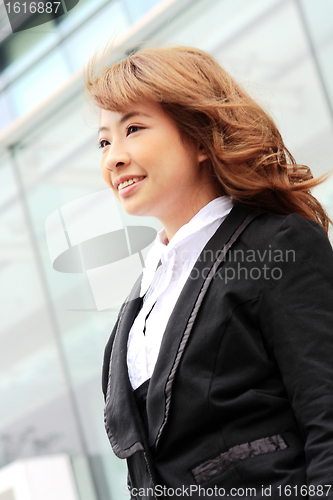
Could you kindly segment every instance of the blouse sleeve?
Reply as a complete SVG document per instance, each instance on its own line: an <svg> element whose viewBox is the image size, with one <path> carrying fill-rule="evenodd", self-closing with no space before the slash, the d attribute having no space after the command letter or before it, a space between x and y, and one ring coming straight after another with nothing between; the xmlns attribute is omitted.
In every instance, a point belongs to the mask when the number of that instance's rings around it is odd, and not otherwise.
<svg viewBox="0 0 333 500"><path fill-rule="evenodd" d="M272 279L265 284L260 297L260 318L263 335L278 364L293 409L305 441L305 451L307 459L307 476L308 484L320 485L333 484L333 470L333 251L325 232L316 222L306 220L295 213L286 218L272 246L272 255L275 259L270 264L272 268L278 268L271 273Z"/></svg>

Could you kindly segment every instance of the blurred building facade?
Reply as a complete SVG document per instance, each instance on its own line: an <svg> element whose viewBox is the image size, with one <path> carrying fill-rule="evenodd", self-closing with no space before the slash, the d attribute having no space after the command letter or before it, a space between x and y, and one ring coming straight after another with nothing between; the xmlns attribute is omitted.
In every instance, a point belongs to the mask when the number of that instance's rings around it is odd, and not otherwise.
<svg viewBox="0 0 333 500"><path fill-rule="evenodd" d="M4 468L18 460L57 454L69 457L79 500L114 500L123 495L126 482L125 464L113 456L103 425L103 402L100 386L100 378L103 350L117 315L121 293L117 299L119 283L114 277L113 263L103 261L88 268L83 255L83 243L116 230L134 226L159 229L158 223L152 219L130 217L108 200L99 169L100 157L97 138L98 117L91 111L84 95L82 66L97 48L113 38L116 52L123 55L142 46L171 44L194 45L211 53L263 106L274 118L297 162L309 165L316 176L333 169L333 3L326 0L179 0L80 0L79 4L61 19L12 35L3 4L0 8L0 254L0 467ZM77 215L96 205L94 195L103 200L110 209L103 224L98 229L83 227ZM314 192L333 217L333 179L328 180ZM68 266L57 268L56 259L68 253L74 245L77 252ZM142 257L130 252L126 266L138 274ZM111 289L101 289L100 268L111 284ZM75 268L75 259L82 263Z"/></svg>

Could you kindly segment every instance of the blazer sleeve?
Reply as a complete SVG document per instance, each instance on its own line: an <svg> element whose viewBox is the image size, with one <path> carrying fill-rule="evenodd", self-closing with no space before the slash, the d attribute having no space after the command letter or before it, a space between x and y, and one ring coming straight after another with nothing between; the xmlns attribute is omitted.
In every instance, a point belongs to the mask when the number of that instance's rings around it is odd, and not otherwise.
<svg viewBox="0 0 333 500"><path fill-rule="evenodd" d="M324 231L317 223L307 220L296 214L291 214L285 220L273 243L270 262L271 271L270 280L266 282L262 290L259 302L260 323L264 338L276 360L293 409L305 441L305 451L307 459L307 476L308 484L321 485L332 484L333 470L333 254L331 245Z"/></svg>

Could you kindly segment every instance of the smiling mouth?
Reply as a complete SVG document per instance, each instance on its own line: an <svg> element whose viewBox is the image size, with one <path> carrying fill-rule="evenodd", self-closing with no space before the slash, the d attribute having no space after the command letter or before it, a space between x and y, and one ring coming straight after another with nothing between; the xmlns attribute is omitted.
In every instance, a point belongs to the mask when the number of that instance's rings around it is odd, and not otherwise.
<svg viewBox="0 0 333 500"><path fill-rule="evenodd" d="M118 191L119 191L126 187L139 181L140 181L146 177L144 176L140 177L136 177L131 179L129 179L123 182L118 185Z"/></svg>

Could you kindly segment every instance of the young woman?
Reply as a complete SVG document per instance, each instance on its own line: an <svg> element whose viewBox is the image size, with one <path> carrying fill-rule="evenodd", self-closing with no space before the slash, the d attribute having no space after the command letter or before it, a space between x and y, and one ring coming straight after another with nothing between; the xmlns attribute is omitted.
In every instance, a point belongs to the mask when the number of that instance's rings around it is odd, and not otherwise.
<svg viewBox="0 0 333 500"><path fill-rule="evenodd" d="M238 498L333 498L333 254L327 235L329 220L320 204L308 191L322 180L314 180L308 167L296 165L272 120L209 55L193 47L144 49L96 75L94 61L89 65L86 82L91 96L101 110L99 140L102 151L102 171L104 179L129 214L156 216L164 226L146 260L146 268L122 308L105 352L103 379L106 430L116 456L127 459L131 498L229 497Z"/></svg>

